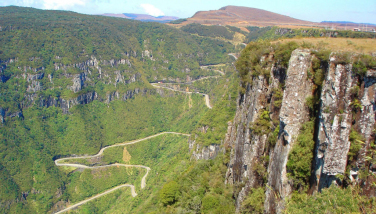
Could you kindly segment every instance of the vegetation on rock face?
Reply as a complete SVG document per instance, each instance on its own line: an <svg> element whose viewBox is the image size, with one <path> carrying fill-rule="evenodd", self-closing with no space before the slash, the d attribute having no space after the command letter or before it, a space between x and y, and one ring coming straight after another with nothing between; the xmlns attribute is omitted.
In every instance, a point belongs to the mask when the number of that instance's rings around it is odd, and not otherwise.
<svg viewBox="0 0 376 214"><path fill-rule="evenodd" d="M282 106L283 92L281 88L279 86L278 88L274 88L273 91L273 95L274 99L273 106L276 108L280 108Z"/></svg>
<svg viewBox="0 0 376 214"><path fill-rule="evenodd" d="M244 94L247 83L252 84L253 77L257 77L259 75L264 74L265 67L267 63L260 64L261 59L264 55L268 55L272 50L272 46L267 42L250 42L247 46L242 52L239 58L236 63L236 67L239 72L241 83L241 93Z"/></svg>
<svg viewBox="0 0 376 214"><path fill-rule="evenodd" d="M358 153L362 147L364 143L364 139L362 135L353 129L352 128L349 136L350 146L350 148L348 153L348 157L349 161L353 161L353 160L358 154Z"/></svg>
<svg viewBox="0 0 376 214"><path fill-rule="evenodd" d="M278 124L270 118L277 112L277 115L282 103L284 85L283 82L283 73L273 73L281 76L274 76L274 82L264 75L267 81L261 77L260 68L267 68L268 60L275 65L274 69L278 68L280 72L287 68L292 51L299 47L312 50L312 64L307 70L307 79L313 83L312 94L305 99L305 104L309 111L311 120L303 125L289 154L286 168L294 193L292 197L287 203L287 212L298 213L317 212L308 210L312 206L324 213L333 211L325 204L321 207L313 202L314 200L331 201L333 200L324 198L331 194L342 194L347 196L334 205L340 210L348 210L359 211L359 206L366 204L372 209L372 200L366 200L360 191L356 193L357 200L351 199L351 190L347 189L335 189L331 188L323 195L308 196L306 192L310 187L310 181L312 170L312 163L314 152L316 127L320 109L320 99L324 82L328 71L331 58L336 59L331 61L336 67L339 63L349 68L348 63L353 63L353 79L356 84L350 91L351 95L351 105L353 112L353 126L358 127L357 122L362 105L360 95L364 89L363 83L367 71L374 68L374 57L367 55L359 55L347 52L340 52L332 53L321 43L316 44L288 42L282 43L270 43L263 41L249 43L237 62L237 67L241 80L241 94L249 93L255 86L253 85L255 81L261 82L271 89L264 99L262 94L258 101L265 107L259 109L259 116L251 126L252 134L259 136L267 134L268 143L265 147L263 155L267 155L269 150L273 148L278 138L279 128L273 129ZM348 165L353 167L361 149L364 144L364 137L353 129L349 135L349 139L351 143L348 155ZM249 191L248 196L243 200L242 212L253 212L256 206L263 207L263 204L254 203L256 191L262 194L266 187L263 183L260 189L259 185ZM366 168L359 171L359 177L364 181L373 180L366 172L370 166L367 161ZM236 198L242 186L234 188ZM331 113L329 108L321 109L322 113ZM253 170L258 174L259 164L255 164ZM339 113L343 114L345 109L338 109ZM367 160L373 160L373 156L367 156ZM370 149L366 154L370 154L374 150ZM275 84L278 79L278 88ZM348 185L350 181L343 182ZM268 113L265 109L272 111ZM345 200L353 200L351 202Z"/></svg>
<svg viewBox="0 0 376 214"><path fill-rule="evenodd" d="M241 209L241 213L247 214L250 213L263 213L264 209L265 193L265 189L262 187L258 187L260 188L251 189L251 191L243 202Z"/></svg>
<svg viewBox="0 0 376 214"><path fill-rule="evenodd" d="M274 56L277 63L286 68L288 67L289 60L291 56L292 51L293 51L299 47L299 46L297 43L293 42L287 42L289 43L282 44L276 48Z"/></svg>
<svg viewBox="0 0 376 214"><path fill-rule="evenodd" d="M355 196L351 188L342 189L333 185L330 189L323 189L321 193L310 196L304 193L303 194L297 193L293 193L290 200L287 204L287 213L359 213L359 197L356 192Z"/></svg>
<svg viewBox="0 0 376 214"><path fill-rule="evenodd" d="M353 72L361 76L365 76L366 72L371 69L376 69L376 57L373 57L369 55L360 55L353 61L355 61L353 64Z"/></svg>
<svg viewBox="0 0 376 214"><path fill-rule="evenodd" d="M252 125L251 128L254 134L257 135L261 135L268 134L272 131L271 128L271 122L270 115L269 117L270 112L266 110L264 110Z"/></svg>
<svg viewBox="0 0 376 214"><path fill-rule="evenodd" d="M309 121L303 125L298 136L296 141L289 154L288 161L286 167L287 171L292 179L294 183L294 186L298 189L303 189L308 187L309 183L309 178L311 175L311 170L313 155L313 151L315 143L313 133L314 135L314 121Z"/></svg>

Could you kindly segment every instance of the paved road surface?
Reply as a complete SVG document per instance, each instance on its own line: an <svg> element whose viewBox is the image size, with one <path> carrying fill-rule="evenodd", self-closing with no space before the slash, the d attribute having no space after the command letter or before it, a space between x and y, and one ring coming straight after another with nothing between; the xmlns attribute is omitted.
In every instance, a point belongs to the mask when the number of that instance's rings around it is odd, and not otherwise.
<svg viewBox="0 0 376 214"><path fill-rule="evenodd" d="M107 146L103 148L95 155L87 156L71 157L56 159L54 164L57 166L65 166L72 167L88 169L87 168L93 169L96 168L101 168L117 166L143 168L147 170L146 174L143 177L141 181L141 189L145 188L146 184L146 178L148 174L151 169L149 167L141 165L135 165L119 164L117 163L108 165L100 166L94 166L92 167L80 164L60 163L59 162L64 160L79 159L86 159L96 157L102 155L104 151L108 148L129 145L133 144L165 134L174 134L179 135L190 136L190 134L179 133L175 132L163 132L158 134L147 137L140 139L124 143L114 144L116 145ZM128 184L123 184L89 198L75 204L55 213L56 214L60 214L75 208L88 202L95 199L108 194L118 189L125 187L131 187L131 192L133 197L137 196L134 185Z"/></svg>
<svg viewBox="0 0 376 214"><path fill-rule="evenodd" d="M112 192L118 189L125 187L129 187L131 188L131 192L133 197L137 196L136 192L135 191L134 186L129 184L124 184L122 185L121 185L111 189L87 199L73 205L65 209L55 213L56 214L60 214L68 211L84 204L92 200L96 199Z"/></svg>
<svg viewBox="0 0 376 214"><path fill-rule="evenodd" d="M205 97L205 102L206 106L210 109L212 109L212 105L211 107L210 102L209 95L203 93L197 92L190 92L179 90L173 89L168 87L162 86L158 83L152 83L150 84L154 87L160 88L164 88L170 90L179 92L184 93L190 94L194 93L202 95Z"/></svg>
<svg viewBox="0 0 376 214"><path fill-rule="evenodd" d="M200 69L203 69L208 70L212 70L221 74L221 75L225 75L225 73L219 70L213 69L210 68L210 69L209 68L209 66L200 66ZM210 66L215 66L216 65L212 65Z"/></svg>
<svg viewBox="0 0 376 214"><path fill-rule="evenodd" d="M233 56L235 59L236 60L239 58L233 53L229 53L228 55Z"/></svg>

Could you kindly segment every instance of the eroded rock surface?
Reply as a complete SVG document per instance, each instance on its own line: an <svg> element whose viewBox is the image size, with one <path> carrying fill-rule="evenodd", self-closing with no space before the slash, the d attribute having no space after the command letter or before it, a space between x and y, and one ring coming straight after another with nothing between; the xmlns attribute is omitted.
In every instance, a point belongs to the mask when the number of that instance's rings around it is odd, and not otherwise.
<svg viewBox="0 0 376 214"><path fill-rule="evenodd" d="M285 87L280 114L280 125L279 136L274 150L270 155L270 162L268 170L268 180L266 192L265 209L265 213L282 213L284 209L284 204L287 197L291 194L292 188L292 183L287 176L286 167L289 153L292 148L293 147L302 125L309 120L309 114L308 109L305 105L306 98L312 94L312 82L307 77L307 72L311 64L312 56L308 50L304 50L296 49L292 54L289 62L289 66L286 74Z"/></svg>
<svg viewBox="0 0 376 214"><path fill-rule="evenodd" d="M328 187L336 180L335 176L338 174L344 174L347 162L347 156L350 146L349 136L351 128L352 115L350 105L351 101L350 96L350 90L352 86L353 79L352 78L351 65L336 64L332 61L330 64L328 73L324 82L321 98L321 104L319 118L319 124L318 135L316 145L315 169L316 183L316 189L320 190L323 188Z"/></svg>

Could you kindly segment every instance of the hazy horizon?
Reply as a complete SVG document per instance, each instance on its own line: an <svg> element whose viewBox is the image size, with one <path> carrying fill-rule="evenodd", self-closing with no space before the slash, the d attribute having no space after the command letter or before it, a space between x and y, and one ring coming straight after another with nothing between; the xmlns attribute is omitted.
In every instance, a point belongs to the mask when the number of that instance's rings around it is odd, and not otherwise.
<svg viewBox="0 0 376 214"><path fill-rule="evenodd" d="M372 0L364 0L360 2L355 2L348 0L339 1L337 0L331 0L327 1L323 0L309 1L304 0L302 1L289 0L281 1L275 0L255 1L239 0L236 5L233 4L233 1L223 0L211 0L202 2L197 0L186 1L148 0L140 0L133 1L123 0L28 0L5 0L0 2L0 6L11 6L9 5L31 7L41 9L67 10L85 14L97 14L112 13L116 14L123 13L148 14L156 17L161 16L175 16L181 18L187 18L192 16L198 11L217 10L228 5L251 7L265 10L303 20L315 22L330 21L346 21L358 23L371 23L376 24L376 1Z"/></svg>

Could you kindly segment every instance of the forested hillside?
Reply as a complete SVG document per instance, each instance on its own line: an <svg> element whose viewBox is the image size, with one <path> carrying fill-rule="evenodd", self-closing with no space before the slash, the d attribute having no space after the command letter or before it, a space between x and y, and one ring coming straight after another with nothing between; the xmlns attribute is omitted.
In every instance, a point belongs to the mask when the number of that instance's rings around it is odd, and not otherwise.
<svg viewBox="0 0 376 214"><path fill-rule="evenodd" d="M231 60L225 55L233 50L233 46L225 42L191 36L181 31L157 23L144 23L116 18L83 15L70 12L52 11L44 11L28 8L7 7L1 8L0 35L2 48L0 53L1 65L1 78L4 83L2 93L13 93L8 96L2 96L1 106L6 109L16 111L18 102L28 106L29 100L24 97L31 97L24 92L37 92L48 96L61 97L66 99L76 97L80 94L96 91L101 99L107 99L100 95L118 90L132 89L141 82L164 80L184 81L188 79L195 79L208 73L199 69L201 65L222 63ZM3 100L7 97L13 97L13 100ZM70 85L72 90L67 91Z"/></svg>
<svg viewBox="0 0 376 214"><path fill-rule="evenodd" d="M33 8L3 7L0 10L0 123L0 149L0 209L2 213L52 213L81 200L102 192L107 189L126 182L136 185L144 172L136 169L129 171L122 169L85 170L55 166L54 159L69 156L95 154L104 146L149 136L164 131L190 133L208 110L202 95L196 94L188 94L155 88L148 83L161 81L166 82L189 83L198 78L218 74L210 69L201 69L200 66L232 62L232 58L226 54L234 51L234 46L227 42L194 36L177 29L156 23L145 23L117 18L84 15L71 12L38 10ZM171 139L174 144L167 148L166 152L174 152L176 148L181 148L181 161L186 159L188 152L187 138ZM228 65L226 81L237 82L233 67ZM221 93L212 93L212 104L219 102L219 97L229 92L225 90ZM157 151L157 160L163 161L168 165L170 160L166 161ZM164 181L153 186L159 190L163 185ZM173 177L178 172L169 172ZM107 205L98 210L108 209ZM103 179L110 175L114 175L108 179ZM130 177L124 177L125 173Z"/></svg>

